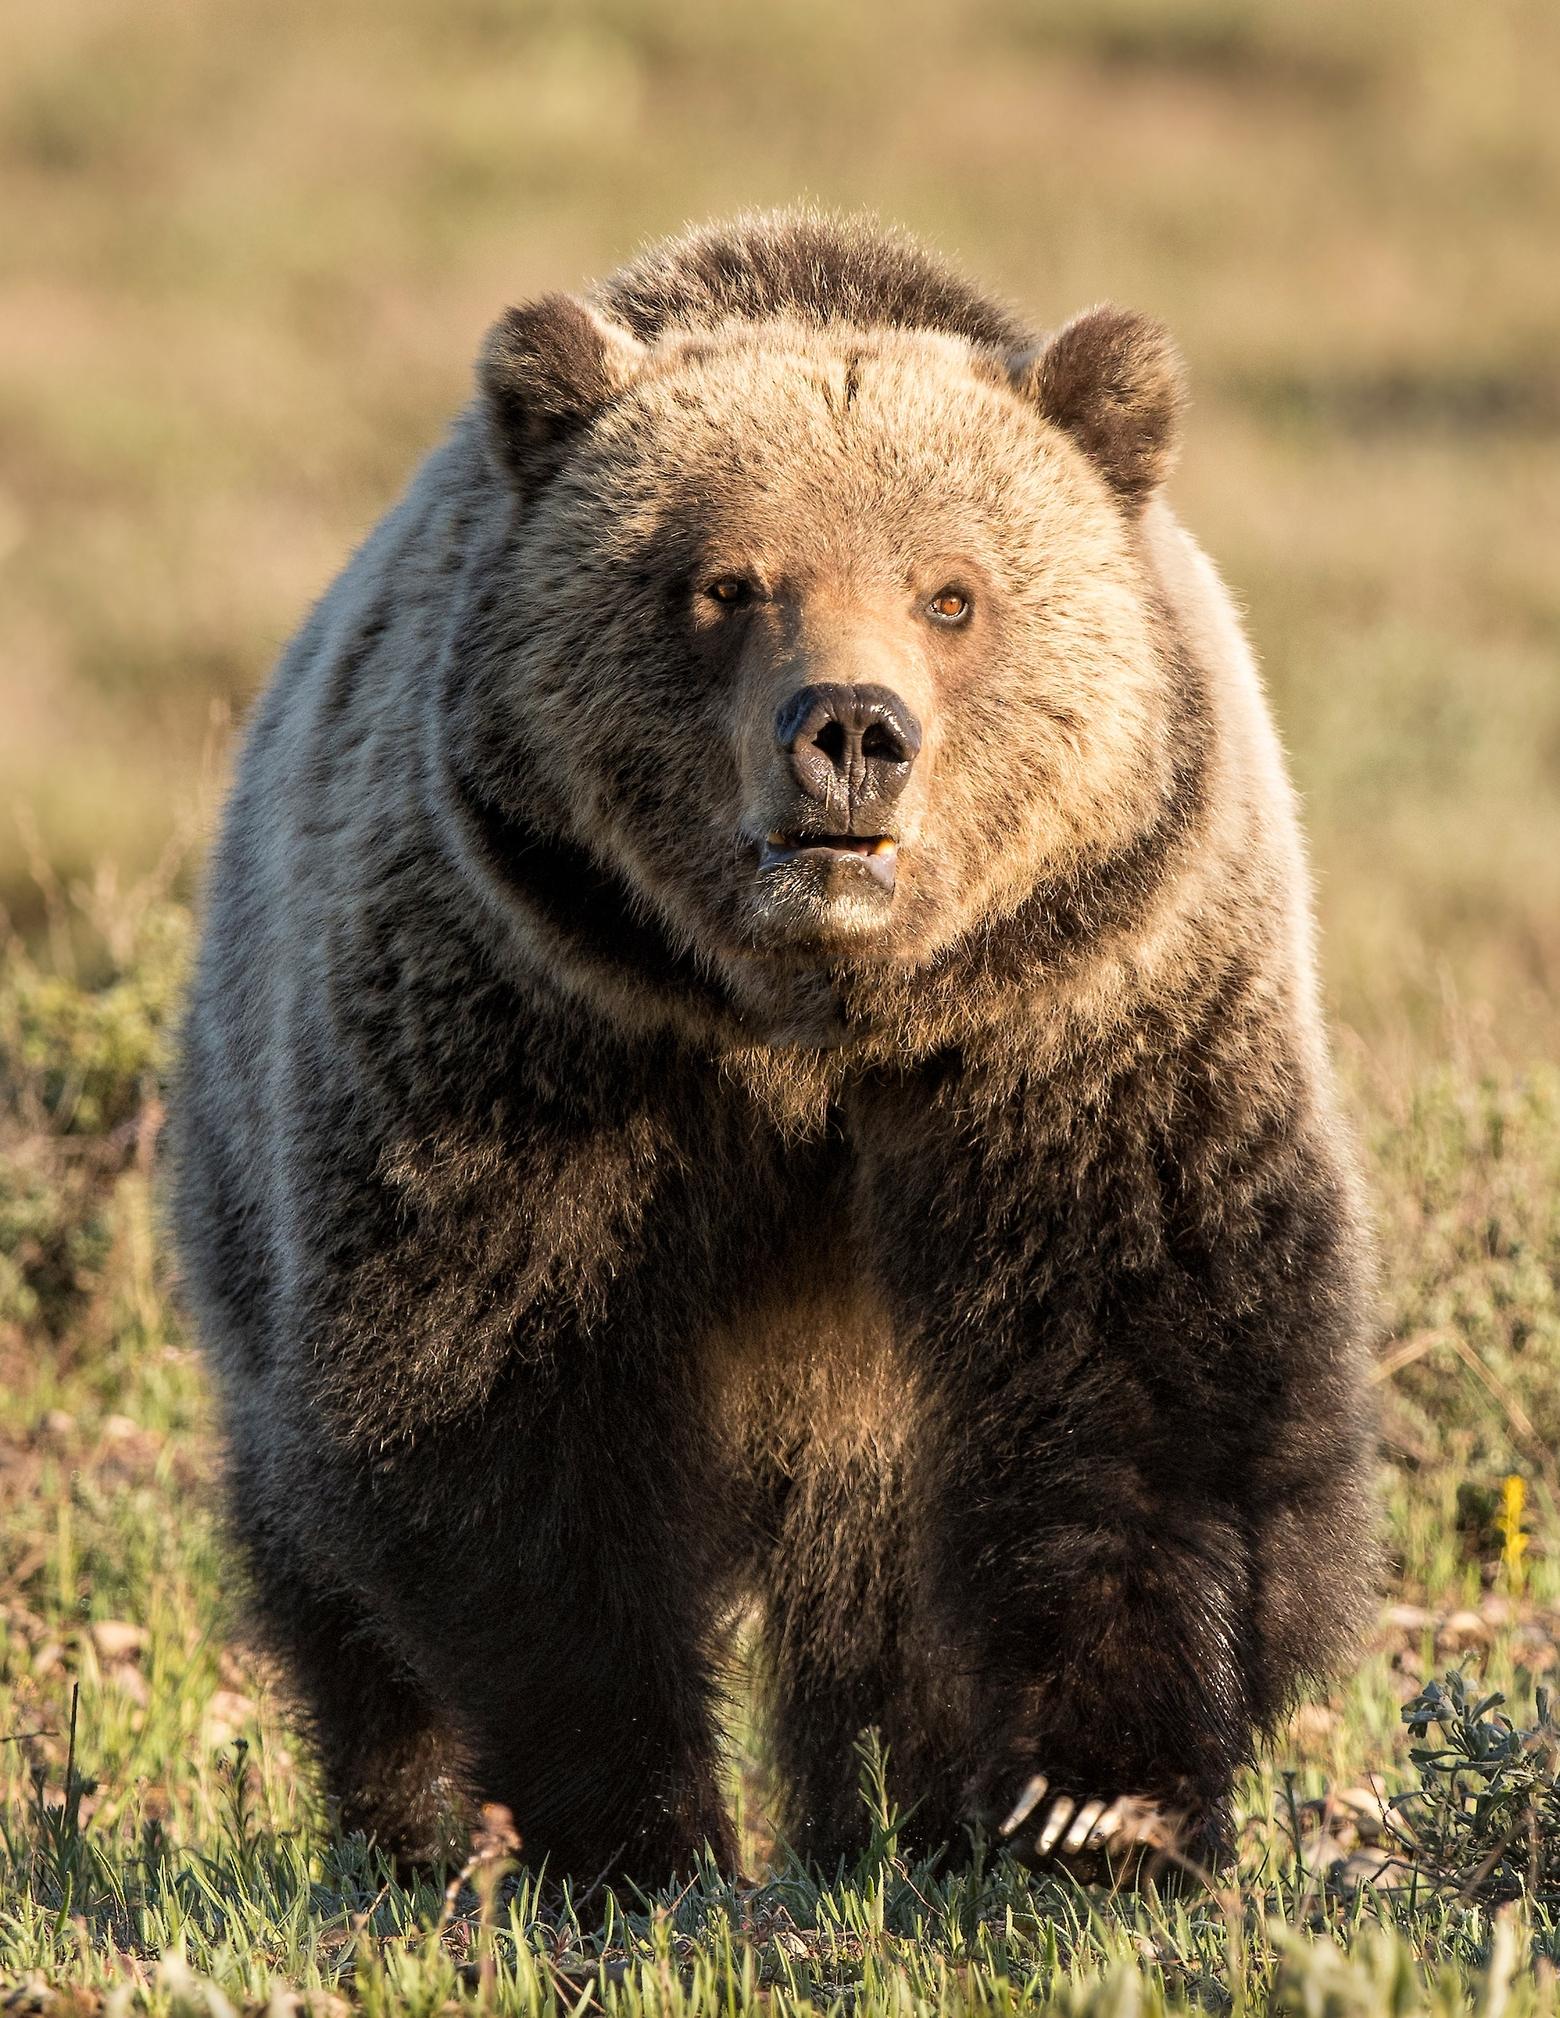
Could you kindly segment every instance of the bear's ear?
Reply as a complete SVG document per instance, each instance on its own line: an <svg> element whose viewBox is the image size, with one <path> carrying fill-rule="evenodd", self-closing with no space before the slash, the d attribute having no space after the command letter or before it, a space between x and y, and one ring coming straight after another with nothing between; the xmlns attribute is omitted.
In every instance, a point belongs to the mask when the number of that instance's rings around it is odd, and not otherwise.
<svg viewBox="0 0 1560 2018"><path fill-rule="evenodd" d="M1185 401L1184 369L1174 343L1157 321L1107 304L1078 316L1041 344L1009 359L1008 370L1015 389L1076 441L1129 508L1140 509L1168 474L1174 460L1178 419Z"/></svg>
<svg viewBox="0 0 1560 2018"><path fill-rule="evenodd" d="M489 334L478 363L477 378L488 419L490 441L502 464L525 483L534 484L558 467L567 439L634 378L646 349L629 331L611 322L575 296L558 293L527 306L508 309Z"/></svg>

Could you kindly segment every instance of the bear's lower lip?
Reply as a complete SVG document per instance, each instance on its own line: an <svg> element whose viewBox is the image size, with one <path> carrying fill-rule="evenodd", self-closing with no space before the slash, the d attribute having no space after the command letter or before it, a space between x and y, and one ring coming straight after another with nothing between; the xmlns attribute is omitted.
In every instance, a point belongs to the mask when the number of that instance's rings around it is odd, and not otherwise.
<svg viewBox="0 0 1560 2018"><path fill-rule="evenodd" d="M798 861L816 861L829 864L858 864L884 889L893 891L897 871L897 843L891 836L835 834L815 835L788 835L776 833L768 836L761 849L759 867L760 873Z"/></svg>

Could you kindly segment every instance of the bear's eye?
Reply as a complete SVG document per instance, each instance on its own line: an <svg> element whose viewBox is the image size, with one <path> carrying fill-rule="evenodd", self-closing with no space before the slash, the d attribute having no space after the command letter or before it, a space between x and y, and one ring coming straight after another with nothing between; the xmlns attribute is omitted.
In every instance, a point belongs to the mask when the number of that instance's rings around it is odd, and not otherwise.
<svg viewBox="0 0 1560 2018"><path fill-rule="evenodd" d="M927 614L938 622L951 625L961 623L970 613L970 604L968 598L956 588L948 586L940 590L927 604Z"/></svg>
<svg viewBox="0 0 1560 2018"><path fill-rule="evenodd" d="M732 606L745 602L750 598L752 591L750 582L738 577L721 577L710 583L706 592L711 599L723 605Z"/></svg>

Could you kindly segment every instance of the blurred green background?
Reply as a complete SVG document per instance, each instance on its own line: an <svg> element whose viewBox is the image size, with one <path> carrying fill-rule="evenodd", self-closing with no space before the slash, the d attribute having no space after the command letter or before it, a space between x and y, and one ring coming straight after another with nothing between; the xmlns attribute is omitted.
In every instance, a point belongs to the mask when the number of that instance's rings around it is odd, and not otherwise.
<svg viewBox="0 0 1560 2018"><path fill-rule="evenodd" d="M1335 1009L1375 1042L1444 1032L1447 1014L1502 1045L1549 1043L1560 962L1560 179L1560 10L1552 0L1177 0L989 0L731 7L712 0L442 0L21 0L0 14L0 899L24 931L40 917L43 863L69 883L111 859L128 878L208 828L231 732L281 644L466 394L474 348L504 302L586 280L688 219L797 198L873 207L929 238L1045 323L1109 296L1163 316L1188 354L1195 396L1175 498L1246 604L1309 810Z"/></svg>

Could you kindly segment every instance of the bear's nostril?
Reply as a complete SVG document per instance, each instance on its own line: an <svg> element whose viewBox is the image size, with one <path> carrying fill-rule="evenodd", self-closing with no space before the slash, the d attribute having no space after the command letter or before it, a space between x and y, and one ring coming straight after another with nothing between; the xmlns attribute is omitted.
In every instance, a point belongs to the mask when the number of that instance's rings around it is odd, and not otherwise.
<svg viewBox="0 0 1560 2018"><path fill-rule="evenodd" d="M902 762L906 760L907 752L902 742L887 726L880 722L874 722L868 727L863 735L861 746L863 756L869 759L875 758L890 762Z"/></svg>
<svg viewBox="0 0 1560 2018"><path fill-rule="evenodd" d="M847 736L844 724L837 719L831 719L824 724L813 737L814 746L837 768L843 766L847 751Z"/></svg>
<svg viewBox="0 0 1560 2018"><path fill-rule="evenodd" d="M836 802L844 793L852 804L886 803L902 792L921 744L921 726L904 701L887 686L821 683L802 686L779 706L775 720L776 745L788 760L794 779L808 797L821 802Z"/></svg>

